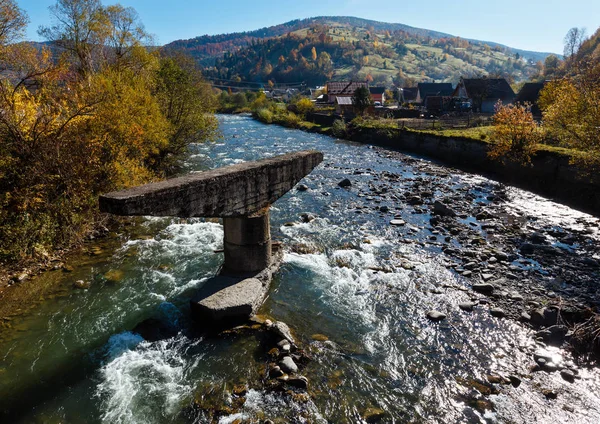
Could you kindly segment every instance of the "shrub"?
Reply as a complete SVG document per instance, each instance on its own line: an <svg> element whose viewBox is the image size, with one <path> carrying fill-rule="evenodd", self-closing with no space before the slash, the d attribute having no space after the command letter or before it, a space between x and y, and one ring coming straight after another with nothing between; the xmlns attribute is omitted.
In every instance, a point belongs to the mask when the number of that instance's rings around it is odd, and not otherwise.
<svg viewBox="0 0 600 424"><path fill-rule="evenodd" d="M255 114L256 118L260 121L264 123L271 124L273 121L274 114L267 108L265 107L258 109Z"/></svg>
<svg viewBox="0 0 600 424"><path fill-rule="evenodd" d="M335 120L332 126L332 131L334 136L341 138L345 137L347 134L347 128L346 124L343 120L339 119Z"/></svg>
<svg viewBox="0 0 600 424"><path fill-rule="evenodd" d="M534 154L537 148L537 144L542 140L541 132L532 116L529 105L502 105L499 101L496 107L496 113L494 116L494 129L491 136L493 144L489 152L489 156L494 159L498 159L502 160L508 158L523 163L529 163L532 155Z"/></svg>
<svg viewBox="0 0 600 424"><path fill-rule="evenodd" d="M309 113L313 112L315 107L313 103L310 99L306 98L301 98L295 105L298 113L303 116L305 116Z"/></svg>

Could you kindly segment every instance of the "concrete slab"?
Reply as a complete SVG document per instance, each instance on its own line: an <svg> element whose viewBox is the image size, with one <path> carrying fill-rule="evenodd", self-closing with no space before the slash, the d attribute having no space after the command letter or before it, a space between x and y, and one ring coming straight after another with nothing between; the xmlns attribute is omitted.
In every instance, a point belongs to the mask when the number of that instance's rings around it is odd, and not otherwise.
<svg viewBox="0 0 600 424"><path fill-rule="evenodd" d="M221 324L243 322L255 315L267 296L274 273L279 269L283 256L283 249L275 249L272 256L272 260L269 266L257 273L233 275L225 273L214 277L204 283L190 303L192 316L200 325L211 325L217 322Z"/></svg>
<svg viewBox="0 0 600 424"><path fill-rule="evenodd" d="M123 216L166 216L189 217L236 217L247 216L268 207L291 189L323 160L323 153L312 150L307 150L251 162L244 163L203 172L190 174L182 177L145 185L101 196L99 202L101 211Z"/></svg>

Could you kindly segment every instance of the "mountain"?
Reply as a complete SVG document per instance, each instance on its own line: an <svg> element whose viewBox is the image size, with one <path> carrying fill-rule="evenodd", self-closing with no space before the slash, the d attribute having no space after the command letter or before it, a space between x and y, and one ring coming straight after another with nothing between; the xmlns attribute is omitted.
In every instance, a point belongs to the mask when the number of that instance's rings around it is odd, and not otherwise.
<svg viewBox="0 0 600 424"><path fill-rule="evenodd" d="M198 37L193 39L175 41L165 46L167 50L182 51L194 57L205 69L205 75L223 85L249 86L240 83L270 84L303 82L310 85L321 84L330 79L368 79L381 84L408 84L423 81L445 81L456 82L462 76L498 75L507 77L512 81L525 80L535 72L535 62L544 60L549 54L515 49L497 43L465 39L436 31L412 27L402 24L378 22L354 17L317 17L292 21L279 25L248 32Z"/></svg>

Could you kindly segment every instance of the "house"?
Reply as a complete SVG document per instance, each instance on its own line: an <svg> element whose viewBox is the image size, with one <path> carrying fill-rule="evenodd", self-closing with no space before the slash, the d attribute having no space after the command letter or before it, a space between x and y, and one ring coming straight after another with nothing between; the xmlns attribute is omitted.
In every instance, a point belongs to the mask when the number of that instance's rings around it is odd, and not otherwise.
<svg viewBox="0 0 600 424"><path fill-rule="evenodd" d="M438 116L445 112L449 111L451 107L452 103L452 96L428 96L425 101L425 106L429 114L437 115Z"/></svg>
<svg viewBox="0 0 600 424"><path fill-rule="evenodd" d="M386 98L385 91L385 87L369 87L370 95L371 93L371 98L373 102L379 102L382 106L385 102Z"/></svg>
<svg viewBox="0 0 600 424"><path fill-rule="evenodd" d="M344 81L346 82L328 82L326 86L328 98L328 103L332 104L336 104L336 99L339 97L352 97L357 88L362 87L368 88L368 83L362 82Z"/></svg>
<svg viewBox="0 0 600 424"><path fill-rule="evenodd" d="M353 113L354 111L354 105L352 97L337 97L335 102L336 106L336 113L340 114L340 115L344 114Z"/></svg>
<svg viewBox="0 0 600 424"><path fill-rule="evenodd" d="M504 104L509 104L514 102L515 98L515 93L504 78L491 78L469 79L462 78L454 91L453 97L461 99L467 99L471 102L473 111L483 113L494 113L496 103L500 101Z"/></svg>
<svg viewBox="0 0 600 424"><path fill-rule="evenodd" d="M401 104L404 103L416 103L418 89L415 87L405 87L400 89L399 101Z"/></svg>
<svg viewBox="0 0 600 424"><path fill-rule="evenodd" d="M451 83L419 83L417 87L417 96L415 102L426 106L427 97L432 96L452 96L453 90Z"/></svg>
<svg viewBox="0 0 600 424"><path fill-rule="evenodd" d="M541 111L538 105L538 102L541 90L545 87L546 81L541 83L525 83L517 95L516 94L515 103L519 103L523 104L527 103L531 104L531 111L534 116L541 116Z"/></svg>

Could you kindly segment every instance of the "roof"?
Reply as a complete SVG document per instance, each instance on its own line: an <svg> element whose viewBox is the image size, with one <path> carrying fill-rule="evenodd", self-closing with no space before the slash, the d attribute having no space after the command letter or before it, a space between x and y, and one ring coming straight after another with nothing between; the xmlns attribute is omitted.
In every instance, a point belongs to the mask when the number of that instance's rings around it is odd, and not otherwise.
<svg viewBox="0 0 600 424"><path fill-rule="evenodd" d="M364 87L368 88L368 84L365 82L360 82L347 81L343 82L327 82L327 93L330 95L353 95L357 88Z"/></svg>
<svg viewBox="0 0 600 424"><path fill-rule="evenodd" d="M418 89L415 87L404 87L406 88L402 88L403 96L405 101L411 101L416 100L417 96Z"/></svg>
<svg viewBox="0 0 600 424"><path fill-rule="evenodd" d="M452 83L419 83L417 88L422 100L429 96L451 96L453 92Z"/></svg>
<svg viewBox="0 0 600 424"><path fill-rule="evenodd" d="M349 105L349 106L353 105L353 101L352 97L337 97L336 99L336 103L339 105Z"/></svg>
<svg viewBox="0 0 600 424"><path fill-rule="evenodd" d="M386 89L385 87L369 87L370 94L384 94Z"/></svg>
<svg viewBox="0 0 600 424"><path fill-rule="evenodd" d="M508 99L513 100L516 95L506 80L503 78L496 79L492 78L483 78L481 79L462 79L461 82L465 87L468 97L472 99Z"/></svg>
<svg viewBox="0 0 600 424"><path fill-rule="evenodd" d="M540 83L525 83L517 95L515 101L522 103L528 102L534 104L538 101L539 95L545 84L544 82Z"/></svg>

